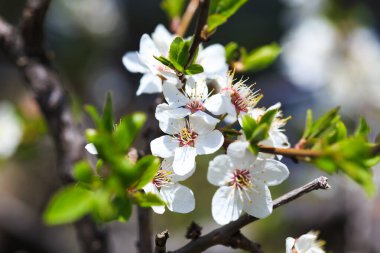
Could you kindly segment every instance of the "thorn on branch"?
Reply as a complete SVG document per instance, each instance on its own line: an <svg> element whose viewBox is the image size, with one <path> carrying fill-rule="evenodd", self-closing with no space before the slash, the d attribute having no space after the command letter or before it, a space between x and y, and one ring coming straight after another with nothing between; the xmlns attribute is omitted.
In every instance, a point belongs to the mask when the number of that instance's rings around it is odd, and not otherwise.
<svg viewBox="0 0 380 253"><path fill-rule="evenodd" d="M168 230L164 230L163 232L156 234L155 239L155 253L166 253L166 242L169 237L169 233Z"/></svg>
<svg viewBox="0 0 380 253"><path fill-rule="evenodd" d="M202 227L198 225L198 224L193 221L187 229L187 231L185 237L188 239L194 240L201 236L202 228Z"/></svg>

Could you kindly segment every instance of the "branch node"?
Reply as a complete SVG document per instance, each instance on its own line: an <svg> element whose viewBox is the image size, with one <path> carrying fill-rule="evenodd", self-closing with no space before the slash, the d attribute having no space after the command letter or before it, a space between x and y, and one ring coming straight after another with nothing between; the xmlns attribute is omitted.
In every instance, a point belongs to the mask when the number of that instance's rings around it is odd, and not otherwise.
<svg viewBox="0 0 380 253"><path fill-rule="evenodd" d="M332 187L328 184L327 180L328 182L328 178L323 176L319 177L318 179L316 179L319 185L319 188L322 189L327 190L325 189L329 189Z"/></svg>
<svg viewBox="0 0 380 253"><path fill-rule="evenodd" d="M200 237L201 235L202 227L198 225L198 224L193 221L187 229L187 231L185 237L188 239L194 240Z"/></svg>

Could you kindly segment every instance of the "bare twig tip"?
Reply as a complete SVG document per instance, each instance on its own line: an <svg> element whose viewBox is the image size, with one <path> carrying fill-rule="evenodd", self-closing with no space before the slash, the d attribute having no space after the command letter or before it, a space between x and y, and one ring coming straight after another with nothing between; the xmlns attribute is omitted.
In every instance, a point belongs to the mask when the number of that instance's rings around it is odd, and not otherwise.
<svg viewBox="0 0 380 253"><path fill-rule="evenodd" d="M322 189L329 189L332 187L328 184L327 180L329 179L326 177L322 176L317 179L319 188Z"/></svg>

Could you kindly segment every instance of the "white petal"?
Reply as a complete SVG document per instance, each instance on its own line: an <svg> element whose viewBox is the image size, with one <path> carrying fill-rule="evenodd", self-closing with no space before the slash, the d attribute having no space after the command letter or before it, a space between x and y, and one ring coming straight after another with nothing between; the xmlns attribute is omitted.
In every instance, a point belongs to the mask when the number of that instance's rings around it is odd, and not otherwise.
<svg viewBox="0 0 380 253"><path fill-rule="evenodd" d="M167 56L169 51L170 45L174 38L174 36L161 24L157 25L157 26L152 34L152 38L155 44L163 56Z"/></svg>
<svg viewBox="0 0 380 253"><path fill-rule="evenodd" d="M254 175L253 177L258 180L269 186L277 185L283 182L289 175L289 171L286 165L278 161L271 159L257 159L257 160L254 164L253 168L249 171Z"/></svg>
<svg viewBox="0 0 380 253"><path fill-rule="evenodd" d="M94 144L92 143L88 143L85 147L85 148L90 154L94 155L98 155L97 149L96 148Z"/></svg>
<svg viewBox="0 0 380 253"><path fill-rule="evenodd" d="M212 215L214 219L218 224L223 225L235 220L238 219L242 211L242 203L236 192L232 187L227 186L223 186L218 189L213 197L212 202Z"/></svg>
<svg viewBox="0 0 380 253"><path fill-rule="evenodd" d="M199 52L199 55L197 59L197 62L203 66L205 74L208 76L219 74L221 75L226 73L228 70L228 66L226 63L225 54L225 50L223 46L219 44L215 44L210 46Z"/></svg>
<svg viewBox="0 0 380 253"><path fill-rule="evenodd" d="M186 125L186 120L183 118L168 117L166 118L163 119L165 120L159 121L159 126L162 131L168 134L173 135L179 133L181 129L185 127Z"/></svg>
<svg viewBox="0 0 380 253"><path fill-rule="evenodd" d="M136 93L136 95L139 95L145 93L150 93L148 94L154 93L158 93L162 92L162 81L158 76L151 74L144 74L140 81L140 85Z"/></svg>
<svg viewBox="0 0 380 253"><path fill-rule="evenodd" d="M291 237L287 237L289 238L286 238L286 253L292 253L292 249L293 249L295 243L295 239Z"/></svg>
<svg viewBox="0 0 380 253"><path fill-rule="evenodd" d="M194 145L196 149L197 154L203 155L204 154L211 154L219 150L222 145L223 145L224 139L223 135L220 131L216 130L213 130L213 131L198 135L195 141Z"/></svg>
<svg viewBox="0 0 380 253"><path fill-rule="evenodd" d="M253 185L253 186L251 190L246 192L249 196L249 200L245 199L244 201L244 205L243 210L250 215L251 215L257 218L264 218L268 216L272 213L273 208L272 197L271 199L271 194L268 187L264 184L258 181L254 180L252 181Z"/></svg>
<svg viewBox="0 0 380 253"><path fill-rule="evenodd" d="M138 52L128 52L123 56L122 61L127 70L133 73L146 73L148 70L143 63L141 63L140 59L137 53Z"/></svg>
<svg viewBox="0 0 380 253"><path fill-rule="evenodd" d="M161 103L163 104L159 104L156 108L155 116L158 121L168 121L169 118L183 118L189 115L192 112L188 109L184 108L173 108L171 107L167 104L165 103Z"/></svg>
<svg viewBox="0 0 380 253"><path fill-rule="evenodd" d="M231 179L234 168L230 160L229 156L225 155L217 155L209 164L207 178L210 183L215 185L218 186L222 186L227 184Z"/></svg>
<svg viewBox="0 0 380 253"><path fill-rule="evenodd" d="M288 139L286 135L280 131L276 130L277 131L270 131L269 134L273 141L274 145L274 147L283 148L289 148L290 144L289 145Z"/></svg>
<svg viewBox="0 0 380 253"><path fill-rule="evenodd" d="M256 156L251 153L248 149L249 143L246 141L235 141L228 146L227 151L227 155L230 156L231 160L233 164L236 168L245 169L252 167L256 160Z"/></svg>
<svg viewBox="0 0 380 253"><path fill-rule="evenodd" d="M185 91L188 96L189 97L201 100L204 100L208 95L208 90L206 82L206 80L202 78L203 76L198 78L190 77L188 78L185 87Z"/></svg>
<svg viewBox="0 0 380 253"><path fill-rule="evenodd" d="M174 212L181 213L188 213L194 210L195 206L195 201L193 192L187 187L179 184L173 184L172 186L166 187L161 188L161 193L163 197L164 195L165 201L166 199L168 209Z"/></svg>
<svg viewBox="0 0 380 253"><path fill-rule="evenodd" d="M156 61L153 56L157 56L159 57L161 55L155 44L148 34L143 34L140 41L140 48L139 53L141 61L145 63L145 61L150 62L154 62Z"/></svg>
<svg viewBox="0 0 380 253"><path fill-rule="evenodd" d="M179 147L175 149L174 160L173 165L173 169L175 173L181 176L188 174L195 166L196 149L194 147L186 146L182 146L184 147Z"/></svg>
<svg viewBox="0 0 380 253"><path fill-rule="evenodd" d="M226 113L226 112L224 104L224 100L222 94L218 93L220 94L216 94L208 98L204 103L205 108L210 112L215 115L220 115Z"/></svg>
<svg viewBox="0 0 380 253"><path fill-rule="evenodd" d="M172 182L184 181L185 180L192 176L195 171L195 165L194 167L190 172L186 174L181 176L177 174L174 173L173 167L174 157L170 157L162 160L161 167L162 169L168 171L173 172L172 177Z"/></svg>
<svg viewBox="0 0 380 253"><path fill-rule="evenodd" d="M189 99L179 90L174 86L170 84L166 83L164 83L163 88L163 93L167 102L168 102L169 106L174 107L180 107L186 105L189 101Z"/></svg>
<svg viewBox="0 0 380 253"><path fill-rule="evenodd" d="M148 183L147 185L143 187L144 191L147 193L153 193L157 195L162 198L162 197L158 190L152 183ZM152 208L155 213L162 214L165 212L165 206L152 206Z"/></svg>
<svg viewBox="0 0 380 253"><path fill-rule="evenodd" d="M179 143L170 136L166 135L155 139L151 141L150 145L152 154L163 158L167 158L173 156L176 148L179 146Z"/></svg>
<svg viewBox="0 0 380 253"><path fill-rule="evenodd" d="M314 246L314 243L317 239L317 235L314 233L310 232L308 233L303 235L297 239L295 244L295 248L297 251L298 252L305 252L309 250Z"/></svg>
<svg viewBox="0 0 380 253"><path fill-rule="evenodd" d="M281 107L281 103L279 102L269 107L267 110L268 111L275 109L279 109Z"/></svg>
<svg viewBox="0 0 380 253"><path fill-rule="evenodd" d="M219 120L214 118L209 115L208 114L201 111L197 111L197 112L189 116L189 120L191 128L198 134L202 134L210 132L215 129L216 124L221 120Z"/></svg>

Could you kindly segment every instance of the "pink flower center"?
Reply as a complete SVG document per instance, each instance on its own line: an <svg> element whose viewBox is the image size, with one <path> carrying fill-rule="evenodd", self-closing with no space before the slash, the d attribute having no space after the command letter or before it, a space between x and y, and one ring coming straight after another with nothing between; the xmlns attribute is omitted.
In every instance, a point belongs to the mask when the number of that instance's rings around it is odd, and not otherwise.
<svg viewBox="0 0 380 253"><path fill-rule="evenodd" d="M232 89L231 96L231 101L233 105L234 105L237 112L248 112L248 104L244 97L237 91Z"/></svg>
<svg viewBox="0 0 380 253"><path fill-rule="evenodd" d="M251 175L249 171L249 170L244 169L240 170L241 169L235 169L233 173L232 179L230 182L230 186L232 186L236 188L237 189L246 189L251 187Z"/></svg>
<svg viewBox="0 0 380 253"><path fill-rule="evenodd" d="M154 186L158 187L156 188L162 188L160 187L165 186L169 184L170 184L171 180L170 178L171 172L165 171L167 170L160 169L158 171L154 177L152 182Z"/></svg>
<svg viewBox="0 0 380 253"><path fill-rule="evenodd" d="M185 128L182 128L177 136L178 141L179 140L181 148L183 146L189 146L193 147L194 146L194 142L198 135L194 130L183 127Z"/></svg>
<svg viewBox="0 0 380 253"><path fill-rule="evenodd" d="M194 113L198 111L204 111L205 109L204 105L201 101L197 100L191 100L186 106L186 108L190 109L191 113Z"/></svg>

